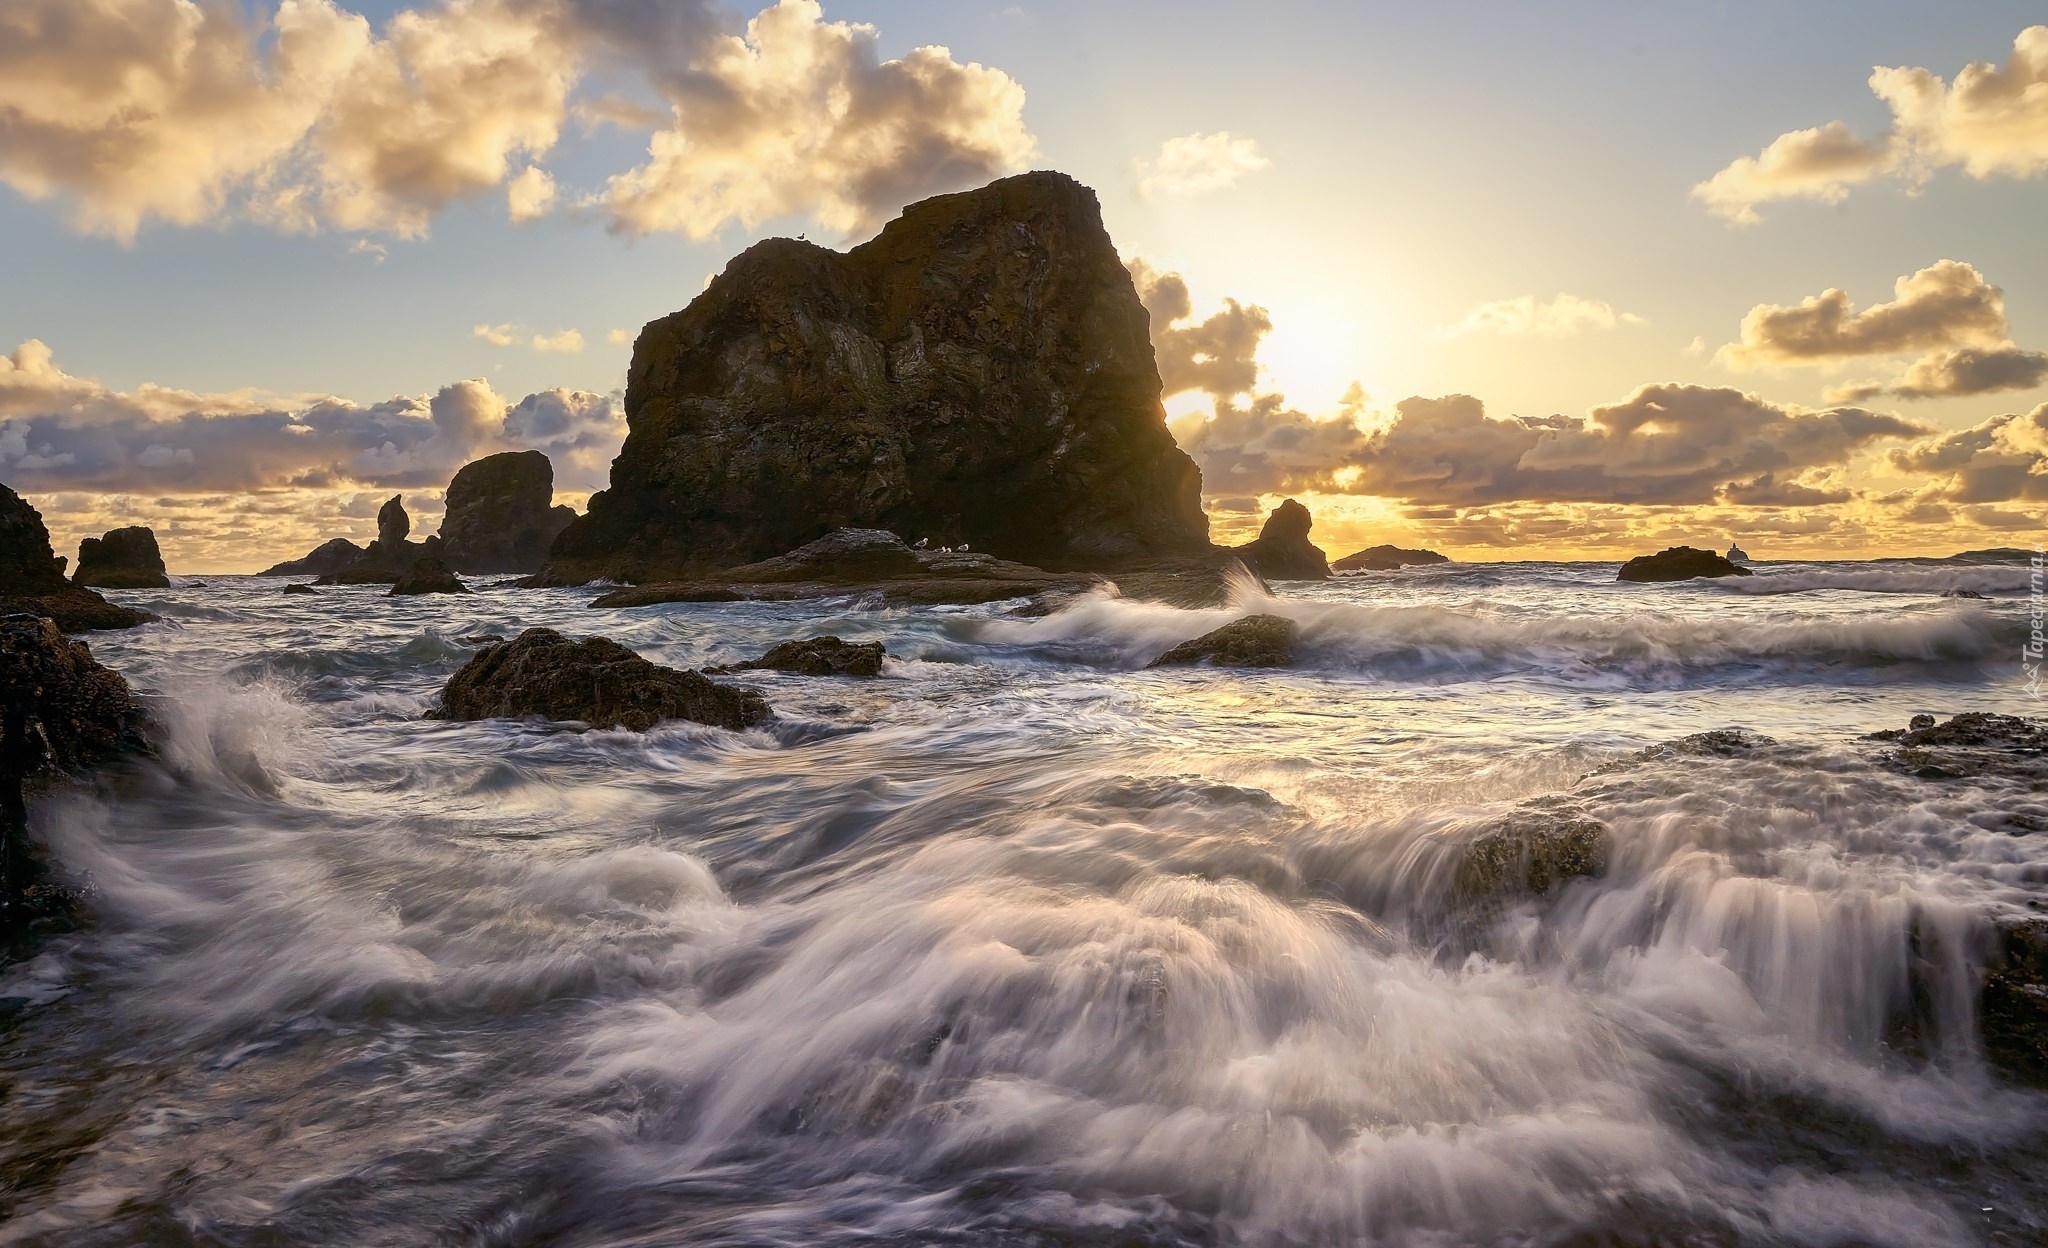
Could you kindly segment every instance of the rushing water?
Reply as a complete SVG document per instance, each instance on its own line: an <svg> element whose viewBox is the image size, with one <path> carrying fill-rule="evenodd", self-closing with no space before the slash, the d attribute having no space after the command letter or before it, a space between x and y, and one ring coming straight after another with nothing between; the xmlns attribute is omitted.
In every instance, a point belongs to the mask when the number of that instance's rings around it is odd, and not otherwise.
<svg viewBox="0 0 2048 1248"><path fill-rule="evenodd" d="M1607 565L1465 565L1291 587L1231 611L1187 611L1102 597L1040 619L993 607L869 611L855 602L588 610L594 589L387 600L374 587L289 597L255 577L115 597L162 613L164 623L92 639L96 653L153 696L169 733L160 758L38 806L37 831L92 889L88 925L0 975L0 1242L87 1245L1541 1244L1897 1245L2048 1243L2048 1100L1989 1075L1974 1040L1971 980L1992 918L2048 895L2048 834L2014 835L2001 819L2048 805L2014 781L1923 782L1880 768L1862 734L1925 712L2040 712L2020 682L2026 568L1767 564L1750 580L1626 587ZM892 661L874 682L753 674L780 717L744 735L676 723L644 735L422 717L480 635L540 624L609 636L676 667L732 661L815 632L886 642ZM1531 801L1609 826L1608 870L1534 900L1462 905L1449 886L1460 845ZM1142 671L1149 658L1251 606L1300 621L1304 661L1290 672ZM1724 758L1644 747L1737 725L1778 742ZM1915 956L1930 1021L1917 1045L1893 1043Z"/></svg>

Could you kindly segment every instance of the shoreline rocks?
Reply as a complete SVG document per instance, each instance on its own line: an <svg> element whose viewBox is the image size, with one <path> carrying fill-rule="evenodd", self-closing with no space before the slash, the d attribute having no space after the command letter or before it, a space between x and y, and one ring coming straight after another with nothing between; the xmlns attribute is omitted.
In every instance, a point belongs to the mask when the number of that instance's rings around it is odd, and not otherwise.
<svg viewBox="0 0 2048 1248"><path fill-rule="evenodd" d="M1439 553L1424 549L1409 549L1383 544L1358 551L1332 562L1330 566L1333 573L1395 570L1408 566L1438 565L1452 562L1449 558Z"/></svg>
<svg viewBox="0 0 2048 1248"><path fill-rule="evenodd" d="M171 585L153 530L144 526L130 526L109 531L99 538L86 538L81 541L73 583L83 586L124 589L167 588Z"/></svg>
<svg viewBox="0 0 2048 1248"><path fill-rule="evenodd" d="M774 714L765 700L752 690L715 683L699 672L667 668L648 661L622 645L601 637L571 639L550 628L529 628L514 639L485 646L448 680L435 717L452 720L535 717L584 723L595 729L625 728L643 733L664 719L682 719L738 731L767 722Z"/></svg>
<svg viewBox="0 0 2048 1248"><path fill-rule="evenodd" d="M1294 663L1298 629L1292 620L1269 614L1259 614L1245 617L1175 646L1148 664L1148 668L1209 664L1217 667L1260 668L1288 667Z"/></svg>
<svg viewBox="0 0 2048 1248"><path fill-rule="evenodd" d="M538 572L553 541L576 517L573 508L552 505L554 474L550 458L538 449L493 454L467 463L457 471L446 492L444 517L439 533L444 545L443 561L453 571L472 575Z"/></svg>
<svg viewBox="0 0 2048 1248"><path fill-rule="evenodd" d="M64 576L65 561L54 553L41 513L7 486L0 484L0 615L25 613L53 620L63 633L135 627L156 618L148 613L113 604L89 588L75 584Z"/></svg>
<svg viewBox="0 0 2048 1248"><path fill-rule="evenodd" d="M1331 567L1323 551L1308 540L1313 521L1308 509L1290 497L1278 505L1267 518L1257 539L1234 550L1247 566L1266 580L1324 580L1331 576Z"/></svg>
<svg viewBox="0 0 2048 1248"><path fill-rule="evenodd" d="M768 239L744 251L685 310L647 325L636 344L624 402L630 431L605 489L556 541L537 584L569 586L603 578L635 583L704 581L707 569L746 565L844 527L882 528L1055 571L1101 569L1207 550L1198 468L1167 431L1146 312L1106 230L1094 192L1062 174L1040 172L913 204L871 241L842 254L795 239Z"/></svg>
<svg viewBox="0 0 2048 1248"><path fill-rule="evenodd" d="M1751 571L1712 551L1685 546L1670 547L1656 554L1638 556L1624 563L1617 574L1619 580L1638 583L1654 583L1673 582L1695 579L1754 575Z"/></svg>
<svg viewBox="0 0 2048 1248"><path fill-rule="evenodd" d="M436 594L468 594L472 592L441 560L432 556L422 556L402 573L387 592L386 597Z"/></svg>
<svg viewBox="0 0 2048 1248"><path fill-rule="evenodd" d="M707 670L718 673L752 670L773 670L820 677L874 677L880 674L887 652L881 642L849 643L834 635L824 636L779 643L758 659Z"/></svg>

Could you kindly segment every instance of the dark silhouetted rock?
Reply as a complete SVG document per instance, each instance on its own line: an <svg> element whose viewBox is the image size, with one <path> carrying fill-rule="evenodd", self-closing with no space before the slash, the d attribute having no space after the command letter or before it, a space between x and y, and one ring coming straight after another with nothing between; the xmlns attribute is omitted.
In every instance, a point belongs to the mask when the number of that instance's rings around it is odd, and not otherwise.
<svg viewBox="0 0 2048 1248"><path fill-rule="evenodd" d="M81 770L109 761L125 750L146 748L142 736L143 716L122 676L98 664L85 643L66 638L52 619L31 615L0 616L0 938L13 941L39 920L60 917L70 893L48 884L48 872L27 832L26 789L41 773Z"/></svg>
<svg viewBox="0 0 2048 1248"><path fill-rule="evenodd" d="M1666 549L1656 554L1640 556L1627 561L1618 572L1619 580L1642 583L1682 581L1692 579L1752 575L1751 571L1732 562L1720 554L1687 546L1679 546Z"/></svg>
<svg viewBox="0 0 2048 1248"><path fill-rule="evenodd" d="M912 205L874 239L843 255L796 239L767 239L739 255L687 309L646 326L636 344L624 403L630 430L607 488L557 540L541 577L546 584L697 579L705 571L763 560L842 527L879 528L1057 570L1106 567L1207 549L1198 469L1167 432L1145 309L1105 229L1093 191L1058 173L1033 173Z"/></svg>
<svg viewBox="0 0 2048 1248"><path fill-rule="evenodd" d="M2048 1087L2048 918L2012 918L1999 922L1997 952L1986 968L1978 1004L1978 1021L1985 1054L1994 1068L2011 1081Z"/></svg>
<svg viewBox="0 0 2048 1248"><path fill-rule="evenodd" d="M1313 521L1308 509L1292 499L1286 499L1269 515L1258 538L1235 550L1247 566L1268 580L1316 580L1329 578L1330 566L1324 553L1308 540Z"/></svg>
<svg viewBox="0 0 2048 1248"><path fill-rule="evenodd" d="M467 463L457 472L448 489L440 534L445 546L443 558L451 569L465 574L530 573L540 570L553 539L575 518L573 508L552 506L553 471L550 459L539 450L495 454Z"/></svg>
<svg viewBox="0 0 2048 1248"><path fill-rule="evenodd" d="M1977 600L1985 600L1987 595L1965 588L1960 587L1945 591L1941 594L1943 598Z"/></svg>
<svg viewBox="0 0 2048 1248"><path fill-rule="evenodd" d="M1206 663L1230 667L1285 667L1294 663L1294 647L1298 631L1293 621L1279 616L1260 614L1243 618L1172 648L1148 665L1155 668Z"/></svg>
<svg viewBox="0 0 2048 1248"><path fill-rule="evenodd" d="M278 563L258 574L264 576L322 576L338 572L361 559L365 552L364 548L345 538L335 538L326 541L302 558Z"/></svg>
<svg viewBox="0 0 2048 1248"><path fill-rule="evenodd" d="M402 496L394 496L381 507L378 516L379 537L366 548L360 558L345 566L316 578L315 585L395 584L406 571L422 558L441 558L443 551L438 535L420 543L408 542L405 537L410 531L410 518L402 503Z"/></svg>
<svg viewBox="0 0 2048 1248"><path fill-rule="evenodd" d="M379 533L375 543L388 552L397 550L403 546L411 528L410 518L402 503L402 495L396 495L380 507L377 520Z"/></svg>
<svg viewBox="0 0 2048 1248"><path fill-rule="evenodd" d="M1538 800L1485 827L1468 843L1458 863L1454 884L1455 893L1464 900L1499 899L1543 894L1571 879L1598 875L1605 870L1609 837L1606 825L1557 800Z"/></svg>
<svg viewBox="0 0 2048 1248"><path fill-rule="evenodd" d="M1379 545L1355 552L1331 563L1332 572L1382 571L1393 570L1408 566L1431 565L1449 563L1449 559L1437 552L1421 549L1406 549L1388 545Z"/></svg>
<svg viewBox="0 0 2048 1248"><path fill-rule="evenodd" d="M412 596L430 594L467 594L471 592L463 583L440 559L425 555L417 560L399 576L386 596Z"/></svg>
<svg viewBox="0 0 2048 1248"><path fill-rule="evenodd" d="M1881 759L1890 768L1922 779L1939 781L1987 776L2001 776L2033 781L2048 780L2048 720L1978 712L1969 712L1938 723L1930 716L1915 716L1906 730L1891 729L1870 734L1865 739L1892 743L1896 748L1886 752Z"/></svg>
<svg viewBox="0 0 2048 1248"><path fill-rule="evenodd" d="M283 592L287 594L300 594L311 595L317 592L312 586L300 583L294 583L283 586Z"/></svg>
<svg viewBox="0 0 2048 1248"><path fill-rule="evenodd" d="M146 526L130 526L109 531L102 538L84 538L80 544L77 566L72 579L76 584L98 588L136 589L169 587L170 583L154 532Z"/></svg>
<svg viewBox="0 0 2048 1248"><path fill-rule="evenodd" d="M147 613L112 604L93 591L65 579L64 560L55 555L41 513L5 485L0 485L0 615L24 613L51 619L63 632L131 628L155 618Z"/></svg>
<svg viewBox="0 0 2048 1248"><path fill-rule="evenodd" d="M682 719L737 730L766 722L773 714L765 700L755 691L715 683L699 672L664 668L605 638L571 639L551 629L532 627L511 641L487 645L452 676L442 694L439 717L460 720L538 716L555 720L580 721L594 727L645 731L664 719Z"/></svg>
<svg viewBox="0 0 2048 1248"><path fill-rule="evenodd" d="M836 636L829 635L778 644L760 658L714 670L722 671L775 670L815 676L873 677L879 675L886 653L882 642L849 643Z"/></svg>

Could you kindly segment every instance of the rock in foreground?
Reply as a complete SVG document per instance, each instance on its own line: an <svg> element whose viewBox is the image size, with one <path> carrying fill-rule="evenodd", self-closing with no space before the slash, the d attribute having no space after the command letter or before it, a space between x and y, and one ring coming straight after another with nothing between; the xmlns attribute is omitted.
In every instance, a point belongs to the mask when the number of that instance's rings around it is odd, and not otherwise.
<svg viewBox="0 0 2048 1248"><path fill-rule="evenodd" d="M1656 554L1639 556L1626 562L1618 572L1618 579L1637 583L1673 582L1694 579L1752 575L1751 571L1732 562L1718 553L1687 546L1679 546L1666 549Z"/></svg>
<svg viewBox="0 0 2048 1248"><path fill-rule="evenodd" d="M467 574L530 573L540 570L553 539L575 518L572 508L552 506L553 468L548 456L537 449L491 455L468 463L456 473L446 493L446 508L440 532L444 545L443 561L454 571Z"/></svg>
<svg viewBox="0 0 2048 1248"><path fill-rule="evenodd" d="M1407 549L1383 544L1355 552L1335 561L1330 565L1333 572L1387 571L1409 566L1445 564L1451 561L1440 553L1424 549Z"/></svg>
<svg viewBox="0 0 2048 1248"><path fill-rule="evenodd" d="M681 719L740 731L769 720L773 711L755 691L714 683L699 672L661 667L606 638L571 639L551 629L532 627L510 641L488 645L452 676L442 694L439 718L457 720L537 717L585 723L594 728L645 731L664 719Z"/></svg>
<svg viewBox="0 0 2048 1248"><path fill-rule="evenodd" d="M1291 666L1294 661L1294 648L1298 630L1293 621L1279 616L1261 614L1246 617L1174 647L1148 665L1152 668L1210 663L1216 666L1262 668Z"/></svg>
<svg viewBox="0 0 2048 1248"><path fill-rule="evenodd" d="M80 545L77 566L72 579L77 584L91 587L129 589L169 587L170 582L153 530L143 525L113 529L100 538L84 538Z"/></svg>
<svg viewBox="0 0 2048 1248"><path fill-rule="evenodd" d="M685 310L647 325L635 346L624 403L630 432L612 468L610 485L555 542L543 582L684 580L786 551L840 526L879 528L1052 569L1101 568L1206 549L1199 471L1167 431L1146 310L1106 230L1094 192L1061 174L1035 172L914 204L872 240L843 254L794 239L768 239L744 251Z"/></svg>
<svg viewBox="0 0 2048 1248"><path fill-rule="evenodd" d="M412 566L399 575L386 596L413 596L431 594L469 594L471 590L439 559L429 555L415 561Z"/></svg>
<svg viewBox="0 0 2048 1248"><path fill-rule="evenodd" d="M1258 538L1235 550L1248 567L1268 580L1328 580L1331 569L1324 552L1308 540L1313 520L1308 509L1292 499L1287 499L1274 509L1265 522Z"/></svg>
<svg viewBox="0 0 2048 1248"><path fill-rule="evenodd" d="M1522 895L1541 895L1571 879L1598 875L1605 869L1609 834L1604 824L1562 804L1538 800L1487 827L1467 845L1453 881L1456 894L1466 900L1507 898Z"/></svg>
<svg viewBox="0 0 2048 1248"><path fill-rule="evenodd" d="M849 643L836 636L828 635L778 644L760 658L716 670L727 671L756 670L775 670L813 676L873 677L879 675L886 655L885 648L881 642Z"/></svg>
<svg viewBox="0 0 2048 1248"><path fill-rule="evenodd" d="M1882 757L1890 768L1926 780L1950 780L1986 776L2000 776L2039 781L2048 780L2048 720L1970 711L1938 724L1933 716L1916 716L1906 730L1892 729L1871 734L1865 739L1889 742L1895 746Z"/></svg>
<svg viewBox="0 0 2048 1248"><path fill-rule="evenodd" d="M155 618L146 613L111 604L94 591L72 583L64 576L64 561L54 554L46 527L39 512L4 484L0 484L0 615L27 614L53 620L62 632L132 628Z"/></svg>

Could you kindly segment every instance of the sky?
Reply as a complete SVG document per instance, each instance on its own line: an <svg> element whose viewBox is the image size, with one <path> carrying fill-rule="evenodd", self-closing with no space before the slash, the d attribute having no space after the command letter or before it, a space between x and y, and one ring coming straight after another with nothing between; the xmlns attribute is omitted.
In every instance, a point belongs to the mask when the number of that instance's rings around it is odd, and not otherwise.
<svg viewBox="0 0 2048 1248"><path fill-rule="evenodd" d="M1301 497L1332 555L1384 541L1475 559L1612 558L1675 543L1741 543L1762 558L1868 557L2038 543L2048 494L2048 17L2037 4L1771 3L1159 3L612 0L9 0L0 5L0 477L43 510L60 553L115 524L152 524L174 572L250 571L336 536L370 537L381 501L402 492L420 533L434 530L447 478L469 457L531 445L550 453L565 502L601 487L624 428L618 397L638 326L685 305L736 252L769 234L857 244L908 202L1030 168L1058 168L1091 185L1150 311L1174 434L1201 465L1216 537L1242 541L1280 497Z"/></svg>

